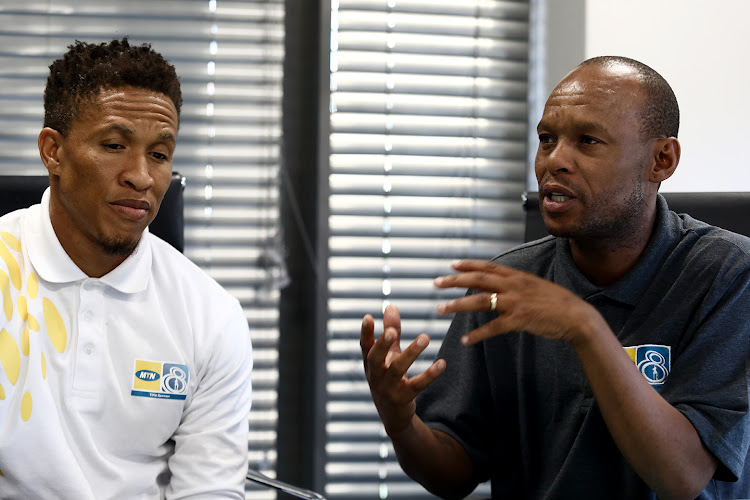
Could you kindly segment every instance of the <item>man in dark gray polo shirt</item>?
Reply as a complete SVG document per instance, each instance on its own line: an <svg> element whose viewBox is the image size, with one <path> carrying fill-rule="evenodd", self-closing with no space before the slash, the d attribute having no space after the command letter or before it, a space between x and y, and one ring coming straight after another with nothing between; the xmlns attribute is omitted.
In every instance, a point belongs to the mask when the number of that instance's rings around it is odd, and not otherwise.
<svg viewBox="0 0 750 500"><path fill-rule="evenodd" d="M672 212L657 192L660 183L672 175L680 159L678 104L668 83L648 66L626 58L609 57L586 60L563 79L551 93L538 128L540 142L535 164L542 215L552 236L505 252L490 262L464 260L452 264L457 273L435 279L435 286L470 288L467 296L439 305L438 312L456 315L435 363L423 373L409 378L405 373L430 340L423 334L401 352L399 312L392 306L385 311L384 333L376 341L372 316L364 317L361 340L366 372L373 399L404 470L431 491L448 499L466 496L479 482L491 479L493 498L740 498L750 496L745 470L749 444L748 385L750 286L750 240Z"/></svg>

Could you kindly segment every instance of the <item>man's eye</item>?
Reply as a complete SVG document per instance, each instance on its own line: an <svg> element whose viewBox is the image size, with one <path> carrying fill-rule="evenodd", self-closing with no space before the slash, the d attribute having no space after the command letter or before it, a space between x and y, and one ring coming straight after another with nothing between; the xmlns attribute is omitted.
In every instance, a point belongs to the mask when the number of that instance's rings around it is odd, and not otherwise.
<svg viewBox="0 0 750 500"><path fill-rule="evenodd" d="M168 156L165 154L157 152L152 152L154 153L151 153L154 158L164 161L164 160L168 160Z"/></svg>
<svg viewBox="0 0 750 500"><path fill-rule="evenodd" d="M583 136L581 140L583 143L588 144L596 144L600 143L600 141L592 137L588 136Z"/></svg>
<svg viewBox="0 0 750 500"><path fill-rule="evenodd" d="M539 142L542 144L549 144L553 142L553 139L551 135L547 134L540 134L539 137Z"/></svg>
<svg viewBox="0 0 750 500"><path fill-rule="evenodd" d="M105 146L106 148L115 150L124 148L125 147L119 144L105 144Z"/></svg>

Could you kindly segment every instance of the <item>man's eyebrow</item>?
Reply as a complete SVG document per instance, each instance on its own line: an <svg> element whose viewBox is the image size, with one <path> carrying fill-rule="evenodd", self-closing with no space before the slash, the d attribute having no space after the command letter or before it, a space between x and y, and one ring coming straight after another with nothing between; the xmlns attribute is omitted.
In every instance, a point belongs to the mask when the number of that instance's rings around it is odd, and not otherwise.
<svg viewBox="0 0 750 500"><path fill-rule="evenodd" d="M104 133L111 131L117 132L127 136L132 136L135 134L135 130L132 128L122 124L112 124L104 129ZM169 132L161 132L158 137L159 142L164 142L172 144L176 144L176 137L173 133Z"/></svg>
<svg viewBox="0 0 750 500"><path fill-rule="evenodd" d="M578 121L573 124L576 130L581 131L598 131L607 133L608 129L605 125L599 122L593 121L585 120L583 121ZM550 128L552 126L542 118L537 126L537 131Z"/></svg>
<svg viewBox="0 0 750 500"><path fill-rule="evenodd" d="M163 132L159 134L159 139L163 142L167 142L173 144L177 143L176 142L176 136L173 134L169 132Z"/></svg>
<svg viewBox="0 0 750 500"><path fill-rule="evenodd" d="M591 130L607 132L608 128L601 123L592 121L583 121L576 124L578 129L587 130Z"/></svg>
<svg viewBox="0 0 750 500"><path fill-rule="evenodd" d="M122 133L120 134L131 136L135 134L135 130L122 124L116 123L108 126L104 129L104 133L111 131Z"/></svg>

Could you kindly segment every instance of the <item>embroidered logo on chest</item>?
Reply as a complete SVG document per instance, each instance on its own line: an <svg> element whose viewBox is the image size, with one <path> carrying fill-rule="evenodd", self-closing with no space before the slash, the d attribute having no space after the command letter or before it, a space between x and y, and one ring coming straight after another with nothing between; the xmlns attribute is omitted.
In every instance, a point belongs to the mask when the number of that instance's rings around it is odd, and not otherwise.
<svg viewBox="0 0 750 500"><path fill-rule="evenodd" d="M624 348L636 365L641 373L652 386L658 391L660 391L671 369L671 346L647 344L645 345Z"/></svg>
<svg viewBox="0 0 750 500"><path fill-rule="evenodd" d="M187 394L189 378L189 371L187 366L182 364L141 360L135 360L134 369L133 385L131 395L136 396L163 399L172 399L185 400Z"/></svg>

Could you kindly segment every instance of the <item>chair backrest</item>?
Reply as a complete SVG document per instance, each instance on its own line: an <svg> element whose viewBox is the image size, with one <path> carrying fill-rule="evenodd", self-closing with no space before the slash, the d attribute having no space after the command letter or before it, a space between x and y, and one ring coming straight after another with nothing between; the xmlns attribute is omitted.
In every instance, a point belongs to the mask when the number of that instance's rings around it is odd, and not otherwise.
<svg viewBox="0 0 750 500"><path fill-rule="evenodd" d="M175 171L172 175L169 187L156 217L149 227L149 231L165 240L181 252L184 250L184 209L183 194L185 178ZM13 176L0 176L0 215L39 203L44 191L49 185L49 176L35 175L31 176L15 175Z"/></svg>
<svg viewBox="0 0 750 500"><path fill-rule="evenodd" d="M689 193L661 193L665 198L671 210L678 213L686 213L696 219L750 237L750 192L691 192ZM530 241L544 237L548 234L540 212L537 192L527 192L523 198L523 205L526 212L526 220L525 241Z"/></svg>

